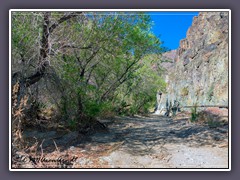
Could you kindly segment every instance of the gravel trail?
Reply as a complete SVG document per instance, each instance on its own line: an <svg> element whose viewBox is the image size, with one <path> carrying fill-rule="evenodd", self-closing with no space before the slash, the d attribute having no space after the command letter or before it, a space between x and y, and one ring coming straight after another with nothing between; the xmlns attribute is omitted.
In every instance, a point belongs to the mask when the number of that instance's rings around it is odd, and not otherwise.
<svg viewBox="0 0 240 180"><path fill-rule="evenodd" d="M105 134L99 133L96 134L91 137L91 144L99 145L102 144L112 144L111 148L106 154L99 157L99 160L105 164L110 168L228 168L228 126L226 125L222 127L214 128L210 128L205 125L201 125L190 123L186 119L178 120L155 115L151 115L148 117L124 117L118 118L113 121L105 121L108 125L110 132Z"/></svg>

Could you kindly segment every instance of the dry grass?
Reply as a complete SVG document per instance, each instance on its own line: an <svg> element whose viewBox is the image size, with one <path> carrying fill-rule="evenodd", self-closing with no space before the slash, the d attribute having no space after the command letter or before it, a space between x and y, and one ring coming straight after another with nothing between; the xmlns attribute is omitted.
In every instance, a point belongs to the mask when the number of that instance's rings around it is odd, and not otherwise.
<svg viewBox="0 0 240 180"><path fill-rule="evenodd" d="M214 111L204 110L206 111L202 111L198 113L197 122L202 124L206 124L211 128L215 128L223 125L227 123L229 122L227 122L228 120L228 116L223 116L223 114L226 114L220 110Z"/></svg>
<svg viewBox="0 0 240 180"><path fill-rule="evenodd" d="M13 86L12 91L12 142L15 147L21 148L23 144L22 131L22 124L24 123L25 115L24 111L25 111L27 104L28 100L28 96L26 95L21 98L19 103L18 97L18 93L20 89L19 83L17 83Z"/></svg>

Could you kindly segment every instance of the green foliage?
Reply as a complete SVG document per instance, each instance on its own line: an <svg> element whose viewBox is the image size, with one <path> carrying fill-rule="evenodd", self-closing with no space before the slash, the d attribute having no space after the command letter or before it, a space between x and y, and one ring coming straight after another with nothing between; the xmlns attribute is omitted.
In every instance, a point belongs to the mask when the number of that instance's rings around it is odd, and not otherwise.
<svg viewBox="0 0 240 180"><path fill-rule="evenodd" d="M60 100L61 112L63 118L73 130L80 121L80 115L91 117L99 117L117 113L128 113L132 114L141 113L146 113L155 103L156 93L159 89L164 92L166 88L166 84L157 70L153 68L160 60L161 54L164 50L161 40L150 31L152 24L150 16L144 13L130 13L118 12L118 16L114 13L110 12L104 15L94 12L89 12L83 19L81 15L60 23L55 30L49 35L49 51L48 57L51 67L60 79L60 83L63 88L63 95ZM43 13L30 13L26 17L20 12L13 18L12 39L13 49L17 52L12 59L17 59L22 55L32 62L32 53L34 57L33 67L38 67L39 59L39 53L41 49L41 38L43 34ZM50 24L57 22L64 12L51 12L49 16Z"/></svg>
<svg viewBox="0 0 240 180"><path fill-rule="evenodd" d="M43 103L38 101L34 101L32 104L35 108L40 110L40 111L46 108L46 105Z"/></svg>
<svg viewBox="0 0 240 180"><path fill-rule="evenodd" d="M68 125L71 131L76 131L78 126L78 121L75 119L72 119L68 120Z"/></svg>
<svg viewBox="0 0 240 180"><path fill-rule="evenodd" d="M77 102L76 104L75 100L71 99L63 99L62 97L60 104L60 108L61 106L60 112L62 117L62 121L63 120L67 122L71 120L77 113Z"/></svg>
<svg viewBox="0 0 240 180"><path fill-rule="evenodd" d="M87 116L92 117L100 116L100 113L108 107L108 104L104 102L102 103L98 103L94 101L89 101L85 103L85 109L84 111Z"/></svg>
<svg viewBox="0 0 240 180"><path fill-rule="evenodd" d="M39 43L38 45L39 38L42 34L42 22L43 18L40 14L36 15L32 13L22 12L14 12L12 15L11 35L12 51L12 59L13 65L18 60L19 62L19 58L23 63L27 63L24 65L28 65L22 67L25 71L26 67L31 68L33 66L29 66L30 62L36 61L37 57L38 51Z"/></svg>
<svg viewBox="0 0 240 180"><path fill-rule="evenodd" d="M190 121L193 122L197 121L197 119L199 115L197 111L197 106L196 103L192 109L191 107L191 116Z"/></svg>
<svg viewBox="0 0 240 180"><path fill-rule="evenodd" d="M207 122L208 126L211 128L215 128L221 126L221 122L211 119L210 118Z"/></svg>
<svg viewBox="0 0 240 180"><path fill-rule="evenodd" d="M121 87L119 90L120 91L118 95L122 100L124 102L125 102L131 106L124 110L123 113L133 115L139 113L148 113L149 109L153 107L154 107L156 99L156 92L160 90L160 91L164 92L166 88L166 84L163 79L158 73L158 71L153 68L159 60L159 57L156 55L148 55L141 59L137 70L132 74L132 78L126 85Z"/></svg>

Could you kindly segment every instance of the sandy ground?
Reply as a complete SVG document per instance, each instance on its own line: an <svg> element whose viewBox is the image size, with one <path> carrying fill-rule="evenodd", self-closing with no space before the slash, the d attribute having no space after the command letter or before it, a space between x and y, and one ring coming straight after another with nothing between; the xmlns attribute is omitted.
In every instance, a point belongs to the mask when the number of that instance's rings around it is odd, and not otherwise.
<svg viewBox="0 0 240 180"><path fill-rule="evenodd" d="M155 147L152 153L144 155L132 155L127 152L122 148L119 150L115 151L108 156L101 158L108 162L111 168L228 168L228 151L226 148L222 149L217 148L205 147L196 148L185 145L167 145L162 149Z"/></svg>
<svg viewBox="0 0 240 180"><path fill-rule="evenodd" d="M20 161L20 166L27 168L46 168L50 167L71 168L228 168L228 125L215 128L210 128L206 125L193 123L190 123L187 118L182 117L177 120L157 115L150 115L146 117L139 116L135 117L119 117L109 120L102 121L107 125L109 131L96 133L86 139L79 135L78 132L72 132L65 134L60 134L56 131L42 132L33 131L25 132L26 139L37 138L43 145L38 147L38 154L33 152L26 155L34 157L38 156L51 159L61 157L70 159L76 157L74 162L69 164L63 163L49 166L43 163L34 163L30 157L28 163ZM55 144L52 143L54 139Z"/></svg>
<svg viewBox="0 0 240 180"><path fill-rule="evenodd" d="M172 119L160 116L153 116L148 117L122 118L117 120L109 126L111 136L107 136L105 141L103 137L102 142L98 141L100 134L97 134L92 137L92 142L103 143L112 141L121 142L117 149L116 148L109 154L100 158L102 161L106 161L110 168L228 168L228 135L227 126L219 128L210 129L208 126L192 124L185 120L181 120L173 121Z"/></svg>

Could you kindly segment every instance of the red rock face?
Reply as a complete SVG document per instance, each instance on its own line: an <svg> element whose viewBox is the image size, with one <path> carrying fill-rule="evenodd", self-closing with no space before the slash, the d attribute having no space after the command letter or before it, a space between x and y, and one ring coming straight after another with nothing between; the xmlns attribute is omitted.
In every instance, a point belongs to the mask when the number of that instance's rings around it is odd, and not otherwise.
<svg viewBox="0 0 240 180"><path fill-rule="evenodd" d="M221 116L228 116L228 109L224 108L212 107L210 107L205 110L205 111L214 115Z"/></svg>

